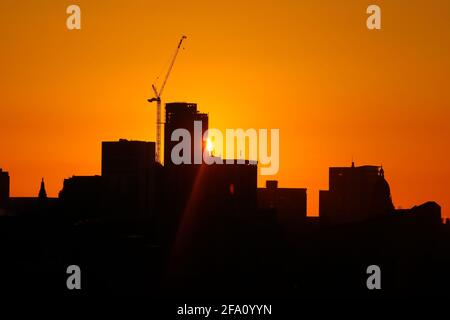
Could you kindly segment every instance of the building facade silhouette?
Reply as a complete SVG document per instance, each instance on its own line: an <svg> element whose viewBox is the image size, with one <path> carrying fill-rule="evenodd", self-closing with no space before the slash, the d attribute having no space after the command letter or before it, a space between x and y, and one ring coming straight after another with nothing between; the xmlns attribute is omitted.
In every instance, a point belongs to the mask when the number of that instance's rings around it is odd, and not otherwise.
<svg viewBox="0 0 450 320"><path fill-rule="evenodd" d="M329 168L329 190L321 190L319 193L319 214L321 222L333 224L338 223L350 223L383 216L394 212L394 208L391 197L389 185L385 179L383 168L378 166L368 166L370 165L356 167L353 162L351 167L333 167Z"/></svg>
<svg viewBox="0 0 450 320"><path fill-rule="evenodd" d="M175 235L181 224L190 221L203 231L218 232L226 225L237 225L236 219L249 219L249 215L255 212L257 205L257 165L246 161L239 163L235 160L230 164L205 164L202 158L206 148L204 135L208 128L208 115L199 111L196 104L188 103L166 103L166 118L164 144L164 199L163 203L164 213L160 216L163 233ZM185 130L190 138L189 144L191 152L188 163L177 164L172 161L171 156L173 149L181 141L171 141L172 134L179 129Z"/></svg>
<svg viewBox="0 0 450 320"><path fill-rule="evenodd" d="M169 166L173 164L171 157L172 149L180 142L176 141L172 141L172 135L176 129L181 129L185 130L189 133L191 140L191 147L190 164L196 164L203 163L203 158L199 159L195 159L195 155L203 155L206 145L206 144L203 138L204 133L208 130L208 115L204 113L199 112L195 103L175 102L177 103L167 103L165 107L166 109L166 119L164 135L164 165ZM202 128L197 131L195 130L196 124Z"/></svg>
<svg viewBox="0 0 450 320"><path fill-rule="evenodd" d="M64 180L64 184L59 196L64 208L69 211L83 213L88 217L101 215L106 216L121 216L129 218L137 217L148 218L154 214L156 209L156 199L157 165L155 159L155 142L133 141L122 139L118 141L108 141L102 143L102 174L93 176L74 176Z"/></svg>
<svg viewBox="0 0 450 320"><path fill-rule="evenodd" d="M124 210L135 213L142 216L147 216L153 213L155 206L156 175L155 142L133 141L122 139L118 141L108 142L102 142L102 175L105 195L108 199L107 205L109 210Z"/></svg>
<svg viewBox="0 0 450 320"><path fill-rule="evenodd" d="M101 214L100 210L102 209L104 200L104 184L101 176L95 175L97 176L73 176L64 180L62 189L59 194L59 199L67 214L76 215L83 217L89 217Z"/></svg>
<svg viewBox="0 0 450 320"><path fill-rule="evenodd" d="M280 225L288 227L296 224L300 224L305 221L307 213L307 188L278 188L278 181L274 180L266 180L266 188L258 188L258 206L263 209L276 209L277 219Z"/></svg>

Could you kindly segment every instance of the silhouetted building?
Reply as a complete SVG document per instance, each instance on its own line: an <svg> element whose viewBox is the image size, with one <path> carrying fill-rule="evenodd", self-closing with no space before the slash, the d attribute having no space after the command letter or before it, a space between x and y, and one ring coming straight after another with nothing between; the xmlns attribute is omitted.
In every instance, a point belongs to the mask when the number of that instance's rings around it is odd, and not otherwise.
<svg viewBox="0 0 450 320"><path fill-rule="evenodd" d="M329 190L325 191L321 190L319 194L319 213L321 222L326 223L345 223L354 222L376 217L385 216L394 211L394 207L392 203L389 185L384 177L384 171L382 167L376 166L365 166L355 167L353 162L351 167L335 167L329 168Z"/></svg>
<svg viewBox="0 0 450 320"><path fill-rule="evenodd" d="M442 224L441 206L435 202L430 201L418 206L414 206L413 208L409 209L396 209L395 212L397 217L401 217L404 220L408 222L415 222L421 225L421 226Z"/></svg>
<svg viewBox="0 0 450 320"><path fill-rule="evenodd" d="M208 115L204 113L200 113L197 109L197 105L193 103L178 102L176 103L166 103L166 119L164 135L164 165L169 166L173 164L171 157L172 150L174 146L180 143L179 141L173 141L171 140L173 132L178 129L183 129L188 131L191 139L190 143L191 147L190 164L195 164L195 155L202 156L199 160L199 162L203 163L203 152L207 144L203 140L203 135L208 128ZM195 122L201 126L196 129Z"/></svg>
<svg viewBox="0 0 450 320"><path fill-rule="evenodd" d="M307 189L303 188L278 188L278 181L274 180L266 180L266 188L258 188L258 206L263 209L275 209L277 213L277 219L280 225L288 227L303 223L306 217L307 211Z"/></svg>
<svg viewBox="0 0 450 320"><path fill-rule="evenodd" d="M102 208L102 204L104 196L104 184L101 176L74 176L64 180L63 188L60 193L59 196L63 206L68 213L74 215L81 217L90 217L94 213L99 215Z"/></svg>
<svg viewBox="0 0 450 320"><path fill-rule="evenodd" d="M299 235L304 233L304 229L307 225L306 215L307 211L307 198L306 189L302 188L279 188L277 180L266 180L266 188L258 188L258 206L262 212L272 212L273 218L273 222L277 227L275 230L281 231L283 238L290 244L295 243L296 239L298 239Z"/></svg>
<svg viewBox="0 0 450 320"><path fill-rule="evenodd" d="M131 141L122 139L115 142L102 142L102 177L104 178L105 194L108 199L108 204L110 209L118 211L127 211L123 213L131 214L135 213L140 215L149 216L155 208L155 187L156 177L155 146L155 142Z"/></svg>
<svg viewBox="0 0 450 320"><path fill-rule="evenodd" d="M43 179L42 178L40 185L39 193L37 197L10 197L7 210L8 215L17 216L30 216L37 217L52 216L58 211L59 207L59 203L57 198L49 198L46 193L45 186Z"/></svg>
<svg viewBox="0 0 450 320"><path fill-rule="evenodd" d="M162 179L163 193L163 198L162 205L165 211L161 215L159 220L160 230L171 238L176 232L181 215L192 206L192 202L199 190L199 186L204 185L205 170L200 171L203 161L203 152L206 144L203 140L203 135L208 128L208 115L198 111L196 104L180 102L181 103L167 103L165 107L166 109L166 119L164 135L164 171ZM174 147L183 142L189 147L191 153L189 157L182 151L177 154L181 157L186 156L189 163L176 164L172 162L171 154ZM171 140L172 135L178 128L188 134L190 141L185 141L183 137L176 141ZM202 157L197 165L196 163L195 154Z"/></svg>
<svg viewBox="0 0 450 320"><path fill-rule="evenodd" d="M60 194L60 198L65 209L75 214L85 212L85 216L97 215L132 217L149 217L155 209L156 175L155 142L131 141L122 139L117 142L102 142L102 176L74 176L64 181L64 185Z"/></svg>
<svg viewBox="0 0 450 320"><path fill-rule="evenodd" d="M8 172L4 171L0 168L0 208L6 208L8 204L10 195L10 178Z"/></svg>
<svg viewBox="0 0 450 320"><path fill-rule="evenodd" d="M229 214L233 212L239 212L243 214L254 211L257 207L257 165L247 161L239 165L235 159L233 164L222 164L202 165L205 171L201 187L203 191L203 196L202 205L207 207L214 211L222 211Z"/></svg>

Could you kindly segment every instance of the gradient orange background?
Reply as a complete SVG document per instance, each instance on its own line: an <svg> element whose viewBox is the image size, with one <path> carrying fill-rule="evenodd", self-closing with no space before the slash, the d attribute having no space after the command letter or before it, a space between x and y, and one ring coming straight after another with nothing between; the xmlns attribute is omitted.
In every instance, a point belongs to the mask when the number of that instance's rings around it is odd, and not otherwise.
<svg viewBox="0 0 450 320"><path fill-rule="evenodd" d="M157 76L163 74L181 34L188 36L165 92L164 101L198 102L200 110L210 114L210 126L224 130L228 128L280 128L280 172L276 177L282 187L308 187L308 214L318 214L318 190L328 188L328 166L350 165L353 156L357 165L383 163L396 206L407 207L433 199L442 205L444 215L450 216L450 152L449 148L450 128L450 1L316 1L207 1L112 1L11 1L0 1L1 67L0 84L0 167L10 172L12 196L37 196L41 176L45 177L48 194L55 197L62 187L63 179L72 175L100 174L101 141L123 138L155 141L155 107L145 100L151 96L151 85ZM366 9L369 4L378 4L382 10L382 31L369 31L366 27ZM69 31L66 27L66 7L77 3L81 8L82 30Z"/></svg>

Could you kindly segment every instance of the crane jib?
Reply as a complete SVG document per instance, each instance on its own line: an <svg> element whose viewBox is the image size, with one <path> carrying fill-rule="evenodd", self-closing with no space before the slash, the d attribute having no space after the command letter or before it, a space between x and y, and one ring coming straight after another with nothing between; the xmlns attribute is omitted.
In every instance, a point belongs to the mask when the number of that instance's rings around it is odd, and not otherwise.
<svg viewBox="0 0 450 320"><path fill-rule="evenodd" d="M160 157L161 153L161 96L166 84L172 70L177 56L180 48L182 44L183 40L187 38L184 34L180 40L166 75L159 91L157 90L155 85L153 83L152 88L155 94L155 98L148 99L149 102L157 101L156 120L156 161L161 163Z"/></svg>

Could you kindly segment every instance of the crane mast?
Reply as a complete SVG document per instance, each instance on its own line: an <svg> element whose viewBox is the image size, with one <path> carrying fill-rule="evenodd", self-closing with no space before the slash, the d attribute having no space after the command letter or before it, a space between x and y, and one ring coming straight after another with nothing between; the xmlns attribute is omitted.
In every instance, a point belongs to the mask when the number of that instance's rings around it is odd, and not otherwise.
<svg viewBox="0 0 450 320"><path fill-rule="evenodd" d="M156 102L157 106L156 111L156 148L155 157L156 162L161 163L161 128L162 124L161 117L161 98L162 94L167 82L173 68L175 62L183 41L187 38L184 34L180 40L174 54L163 82L158 92L155 84L152 85L152 89L155 95L154 97L148 100L148 102Z"/></svg>

